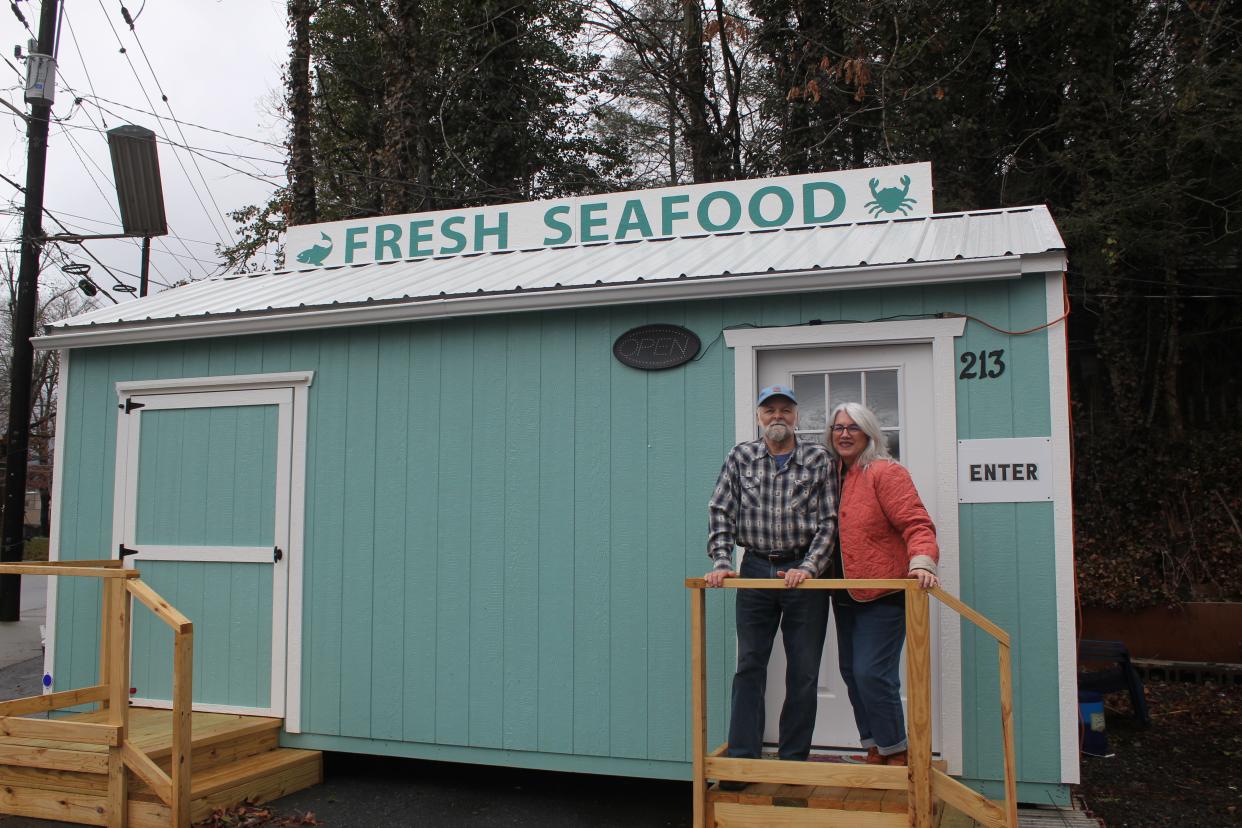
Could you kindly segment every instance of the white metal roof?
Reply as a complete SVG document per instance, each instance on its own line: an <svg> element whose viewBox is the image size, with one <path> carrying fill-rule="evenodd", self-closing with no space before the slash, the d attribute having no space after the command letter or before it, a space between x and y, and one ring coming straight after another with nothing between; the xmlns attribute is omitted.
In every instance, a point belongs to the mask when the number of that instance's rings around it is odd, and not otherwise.
<svg viewBox="0 0 1242 828"><path fill-rule="evenodd" d="M1038 206L863 223L416 259L361 265L226 276L192 283L141 299L102 308L49 325L35 343L38 348L56 348L229 335L552 308L805 291L1018 277L1021 273L1063 270L1065 258L1063 241L1046 207Z"/></svg>

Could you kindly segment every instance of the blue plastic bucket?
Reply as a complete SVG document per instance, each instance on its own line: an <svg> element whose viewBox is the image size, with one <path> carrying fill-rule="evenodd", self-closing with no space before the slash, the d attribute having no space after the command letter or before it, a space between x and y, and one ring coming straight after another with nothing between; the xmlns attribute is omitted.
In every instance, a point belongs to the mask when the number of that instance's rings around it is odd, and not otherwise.
<svg viewBox="0 0 1242 828"><path fill-rule="evenodd" d="M1080 740L1082 753L1095 756L1108 756L1109 752L1105 729L1105 714L1102 694L1091 691L1079 691L1078 700L1081 739Z"/></svg>

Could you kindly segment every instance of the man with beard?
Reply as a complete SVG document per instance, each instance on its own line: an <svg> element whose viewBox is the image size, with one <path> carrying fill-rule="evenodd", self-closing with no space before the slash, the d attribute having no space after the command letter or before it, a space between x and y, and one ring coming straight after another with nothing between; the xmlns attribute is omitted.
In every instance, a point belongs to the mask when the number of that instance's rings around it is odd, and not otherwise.
<svg viewBox="0 0 1242 828"><path fill-rule="evenodd" d="M817 707L816 690L830 601L826 590L795 589L801 582L825 572L833 549L837 519L834 474L827 450L820 444L800 441L795 435L799 414L794 391L778 384L762 389L757 400L757 418L763 438L735 446L729 453L709 503L708 554L715 566L705 577L708 587L722 587L725 578L737 576L730 561L735 544L742 548L741 578L784 578L785 590L739 590L736 603L738 658L733 684L727 756L756 759L761 755L767 665L777 629L781 628L786 658L786 693L780 719L778 757L787 761L808 759ZM741 783L721 782L723 789L741 789Z"/></svg>

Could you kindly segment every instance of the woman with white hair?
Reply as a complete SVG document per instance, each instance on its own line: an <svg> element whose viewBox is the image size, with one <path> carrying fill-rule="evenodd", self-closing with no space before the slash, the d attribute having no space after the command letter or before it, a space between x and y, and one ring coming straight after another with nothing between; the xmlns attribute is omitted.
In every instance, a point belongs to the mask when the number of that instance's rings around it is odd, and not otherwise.
<svg viewBox="0 0 1242 828"><path fill-rule="evenodd" d="M840 465L839 533L841 553L833 559L834 577L861 579L916 578L923 589L938 585L936 570L939 555L934 526L905 467L890 457L878 417L863 405L851 402L837 406L830 416L826 443ZM904 592L866 589L833 591L840 670L847 689L866 756L853 759L871 764L906 765L907 743L900 693L900 657L905 635Z"/></svg>

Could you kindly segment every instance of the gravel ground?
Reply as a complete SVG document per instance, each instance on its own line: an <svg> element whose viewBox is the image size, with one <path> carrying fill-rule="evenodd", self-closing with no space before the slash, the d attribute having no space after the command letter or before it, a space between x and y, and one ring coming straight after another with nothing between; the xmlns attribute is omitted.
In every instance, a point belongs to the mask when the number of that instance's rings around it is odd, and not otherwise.
<svg viewBox="0 0 1242 828"><path fill-rule="evenodd" d="M1112 758L1082 757L1082 784L1077 791L1089 809L1111 828L1192 828L1242 825L1242 685L1148 681L1145 692L1152 719L1151 728L1140 728L1130 715L1128 699L1123 693L1107 696L1106 731Z"/></svg>

